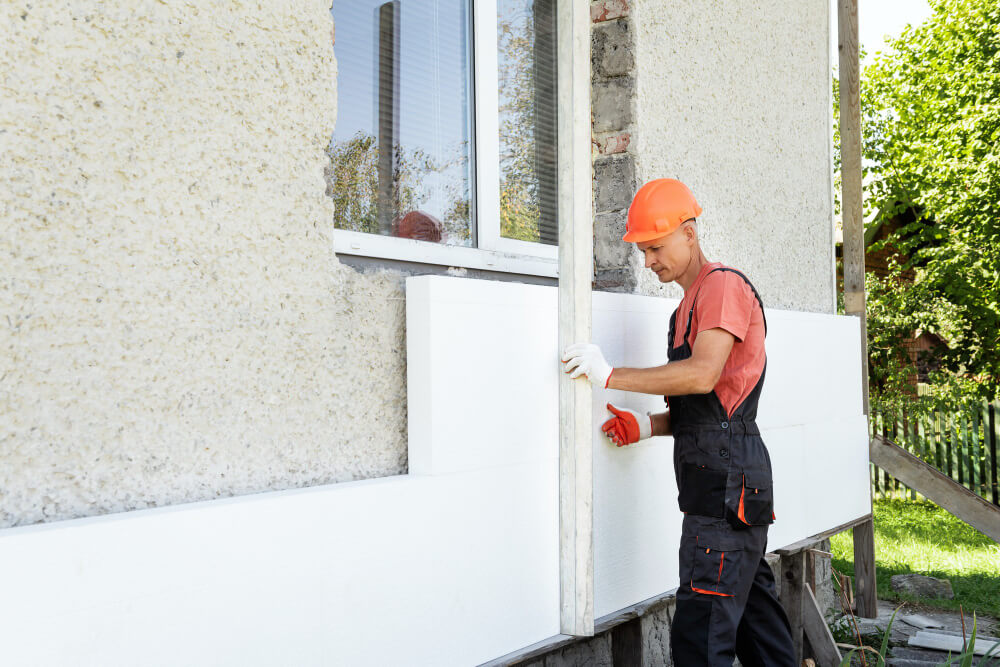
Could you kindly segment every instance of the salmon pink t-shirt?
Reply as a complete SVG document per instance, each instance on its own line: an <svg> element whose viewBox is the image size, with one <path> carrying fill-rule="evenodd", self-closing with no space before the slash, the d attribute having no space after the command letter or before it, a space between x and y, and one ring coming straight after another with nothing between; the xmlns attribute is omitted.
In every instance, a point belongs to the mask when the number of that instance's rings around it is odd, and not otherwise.
<svg viewBox="0 0 1000 667"><path fill-rule="evenodd" d="M759 379L765 365L764 328L763 313L751 287L741 276L731 271L710 271L719 267L733 268L718 262L709 262L702 267L694 282L686 291L679 305L675 321L674 347L683 346L688 314L693 298L695 303L688 343L693 347L698 333L704 330L719 327L731 333L736 339L714 390L729 417L749 394Z"/></svg>

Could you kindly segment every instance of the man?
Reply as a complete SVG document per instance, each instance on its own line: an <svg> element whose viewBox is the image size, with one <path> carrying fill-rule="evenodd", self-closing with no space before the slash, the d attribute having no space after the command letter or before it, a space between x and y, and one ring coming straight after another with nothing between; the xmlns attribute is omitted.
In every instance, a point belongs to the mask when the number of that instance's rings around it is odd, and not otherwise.
<svg viewBox="0 0 1000 667"><path fill-rule="evenodd" d="M700 247L696 219L702 211L686 185L674 179L656 179L639 188L629 210L624 241L636 243L645 256L645 264L663 283L677 281L685 294L670 320L666 365L650 368L611 368L596 344L578 343L567 348L562 358L574 378L585 375L596 387L664 395L669 410L649 415L607 404L613 415L601 428L620 447L654 436L674 435L674 464L680 510L684 513L679 552L680 585L670 636L670 648L675 666L732 665L736 655L745 667L795 665L789 622L776 595L773 575L764 558L768 526L773 520L770 458L755 421L766 364L764 345L766 322L758 292L741 272L717 262L709 262Z"/></svg>

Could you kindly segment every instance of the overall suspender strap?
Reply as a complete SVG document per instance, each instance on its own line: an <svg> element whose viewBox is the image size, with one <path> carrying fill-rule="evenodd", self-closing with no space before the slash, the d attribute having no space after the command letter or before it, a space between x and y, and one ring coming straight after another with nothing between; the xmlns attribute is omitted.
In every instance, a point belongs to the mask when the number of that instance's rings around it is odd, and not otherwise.
<svg viewBox="0 0 1000 667"><path fill-rule="evenodd" d="M765 329L765 338L767 331L767 326L763 303L756 289L743 273L735 269L724 267L718 267L708 272L710 274L716 271L730 271L738 275L749 285L755 296L761 308L764 327ZM687 344L691 326L694 306L702 285L699 285L699 288L692 300L692 302L687 320L686 330L684 336L684 343Z"/></svg>

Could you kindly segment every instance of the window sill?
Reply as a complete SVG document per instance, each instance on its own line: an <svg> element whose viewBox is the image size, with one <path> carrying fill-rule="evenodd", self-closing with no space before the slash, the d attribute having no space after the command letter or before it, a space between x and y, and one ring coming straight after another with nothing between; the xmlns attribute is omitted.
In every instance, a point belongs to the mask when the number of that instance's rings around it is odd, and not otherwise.
<svg viewBox="0 0 1000 667"><path fill-rule="evenodd" d="M497 250L451 246L430 242L334 229L334 249L337 254L341 254L388 259L425 264L548 277L558 277L558 247L540 244L538 256ZM512 245L523 247L530 244L512 241Z"/></svg>

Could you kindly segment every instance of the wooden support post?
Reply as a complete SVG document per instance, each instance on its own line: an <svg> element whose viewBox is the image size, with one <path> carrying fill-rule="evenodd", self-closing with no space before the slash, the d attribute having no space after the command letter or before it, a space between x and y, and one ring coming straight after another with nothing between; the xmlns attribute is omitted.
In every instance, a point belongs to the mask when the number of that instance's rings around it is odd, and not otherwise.
<svg viewBox="0 0 1000 667"><path fill-rule="evenodd" d="M590 93L590 4L576 0L557 0L558 187L559 273L559 354L571 343L591 340L591 292L593 276L593 239ZM593 508L592 393L590 383L584 378L573 380L565 373L560 373L559 389L560 431L559 467L560 633L577 636L592 636L594 632L593 555Z"/></svg>
<svg viewBox="0 0 1000 667"><path fill-rule="evenodd" d="M804 591L808 589L806 582L805 551L798 551L787 555L783 554L780 561L782 578L781 589L781 600L790 624L793 643L795 648L795 665L800 665L803 657L803 623L802 625Z"/></svg>
<svg viewBox="0 0 1000 667"><path fill-rule="evenodd" d="M612 629L611 645L612 649L612 667L643 667L641 618L638 617L619 625Z"/></svg>
<svg viewBox="0 0 1000 667"><path fill-rule="evenodd" d="M860 95L860 72L857 0L838 0L841 162L845 312L860 318L863 412L869 416L868 359L864 277L865 273L862 174ZM877 614L873 524L869 523L854 528L854 546L857 612L862 617L875 618Z"/></svg>

